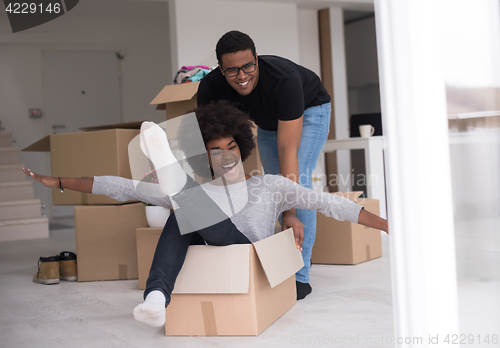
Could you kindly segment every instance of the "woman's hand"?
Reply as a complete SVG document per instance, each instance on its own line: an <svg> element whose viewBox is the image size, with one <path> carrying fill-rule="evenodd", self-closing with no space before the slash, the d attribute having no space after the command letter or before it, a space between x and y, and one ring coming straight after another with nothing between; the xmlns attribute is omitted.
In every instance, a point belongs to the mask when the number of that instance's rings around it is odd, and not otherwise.
<svg viewBox="0 0 500 348"><path fill-rule="evenodd" d="M37 174L28 169L22 168L22 170L25 174L29 176L35 180L41 183L45 186L52 189L59 189L59 179L57 178Z"/></svg>
<svg viewBox="0 0 500 348"><path fill-rule="evenodd" d="M369 212L365 209L361 209L358 218L358 224L359 224L370 227L376 229L385 231L388 235L389 231L388 221L376 215Z"/></svg>
<svg viewBox="0 0 500 348"><path fill-rule="evenodd" d="M296 217L295 212L287 211L282 213L282 229L285 230L289 228L293 228L296 245L297 249L302 250L302 246L304 239L304 224Z"/></svg>

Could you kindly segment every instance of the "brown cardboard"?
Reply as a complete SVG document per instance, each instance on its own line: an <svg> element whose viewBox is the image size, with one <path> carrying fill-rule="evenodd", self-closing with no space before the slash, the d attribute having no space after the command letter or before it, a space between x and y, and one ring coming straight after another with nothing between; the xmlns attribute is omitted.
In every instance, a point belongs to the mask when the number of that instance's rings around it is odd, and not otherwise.
<svg viewBox="0 0 500 348"><path fill-rule="evenodd" d="M253 123L254 127L252 129L256 145L254 149L252 151L250 155L244 162L244 169L246 174L253 176L259 175L263 175L264 173L260 158L260 155L258 150L257 139L257 126Z"/></svg>
<svg viewBox="0 0 500 348"><path fill-rule="evenodd" d="M260 157L257 146L256 146L252 151L250 155L243 163L243 165L245 173L251 176L263 175L264 173L260 158Z"/></svg>
<svg viewBox="0 0 500 348"><path fill-rule="evenodd" d="M76 246L78 259L78 281L138 279L136 236L136 229L147 225L145 213L145 206L141 203L120 205L80 206L74 207L75 217Z"/></svg>
<svg viewBox="0 0 500 348"><path fill-rule="evenodd" d="M141 122L112 125L98 127L100 130L49 135L26 147L21 151L51 151L51 175L55 177L90 177L106 175L120 176L131 179L132 177L130 169L128 153L128 144L138 134ZM103 195L94 195L67 190L62 194L57 190L52 190L53 205L109 204L120 204L122 203ZM128 129L134 126L138 129Z"/></svg>
<svg viewBox="0 0 500 348"><path fill-rule="evenodd" d="M183 84L169 85L165 86L149 105L157 105L156 110L166 110L166 120L186 114L188 111L197 107L197 103L196 96L199 84L199 80L198 82L184 83Z"/></svg>
<svg viewBox="0 0 500 348"><path fill-rule="evenodd" d="M166 310L166 335L173 336L237 336L258 335L296 303L296 294L294 273L303 266L301 254L295 247L292 229L283 232L250 245L232 245L224 247L190 246L186 260L200 253L201 248L206 254L195 264L185 263L177 280L171 302ZM215 286L225 288L224 292L216 293L209 293L214 286L208 282L199 283L191 287L185 283L186 278L190 281L198 278L203 274L206 279L218 279L221 269L210 265L214 257L219 259L227 257L227 263L244 262L238 266L249 270L248 280L240 274L235 278L220 277L224 282ZM274 263L282 272L270 271L267 266ZM242 290L233 290L241 286ZM209 265L201 270L202 265ZM263 261L266 257L270 263ZM273 251L282 254L277 256Z"/></svg>
<svg viewBox="0 0 500 348"><path fill-rule="evenodd" d="M376 258L381 257L382 253L381 248L381 231L346 221L338 221L318 213L317 216L317 222L316 237L311 259L312 263L321 264L356 264ZM379 215L379 201L374 199L358 198L362 192L348 192L346 193L335 193L343 196L363 206L369 212Z"/></svg>
<svg viewBox="0 0 500 348"><path fill-rule="evenodd" d="M189 247L185 262L176 282L171 301L166 310L166 321L165 328L167 336L257 336L296 303L295 273L303 266L301 253L296 249L292 230L290 229L252 244L220 247L194 245ZM140 275L148 273L158 238L161 231L157 229L139 228L137 232L138 260Z"/></svg>
<svg viewBox="0 0 500 348"><path fill-rule="evenodd" d="M146 287L146 283L149 273L154 255L155 249L162 231L162 228L141 227L136 229L137 253L139 289L144 290Z"/></svg>
<svg viewBox="0 0 500 348"><path fill-rule="evenodd" d="M150 104L153 105L157 105L156 110L166 110L166 119L168 120L178 116L184 115L197 107L197 103L196 96L199 84L199 82L194 82L190 83L187 83L165 86L159 94L154 99ZM252 151L249 157L245 160L244 165L245 173L253 176L258 175L262 175L263 171L257 147ZM254 137L257 137L256 127L253 128Z"/></svg>

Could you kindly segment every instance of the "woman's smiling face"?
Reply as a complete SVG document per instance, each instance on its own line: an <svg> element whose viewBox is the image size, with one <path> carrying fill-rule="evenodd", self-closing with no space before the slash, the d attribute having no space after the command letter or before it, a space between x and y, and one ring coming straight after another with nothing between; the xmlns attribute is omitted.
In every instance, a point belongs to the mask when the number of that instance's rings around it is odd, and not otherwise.
<svg viewBox="0 0 500 348"><path fill-rule="evenodd" d="M222 137L220 138L208 141L206 145L207 151L209 156L210 164L216 178L223 176L225 180L232 182L241 181L240 175L244 175L241 164L241 156L239 147L233 137Z"/></svg>

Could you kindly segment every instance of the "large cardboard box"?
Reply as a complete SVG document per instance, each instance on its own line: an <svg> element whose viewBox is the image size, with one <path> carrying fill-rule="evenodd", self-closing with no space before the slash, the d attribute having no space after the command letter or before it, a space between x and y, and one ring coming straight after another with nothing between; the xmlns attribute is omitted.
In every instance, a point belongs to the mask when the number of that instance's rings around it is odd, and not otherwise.
<svg viewBox="0 0 500 348"><path fill-rule="evenodd" d="M78 281L138 279L136 236L136 229L147 225L145 207L141 202L122 205L80 206L75 207L75 223L77 258Z"/></svg>
<svg viewBox="0 0 500 348"><path fill-rule="evenodd" d="M162 232L162 228L141 227L136 229L137 253L138 265L138 269L139 289L144 290L146 287L146 283L149 273L157 243Z"/></svg>
<svg viewBox="0 0 500 348"><path fill-rule="evenodd" d="M199 245L190 246L183 266L175 284L171 302L167 308L165 329L168 336L257 336L296 303L295 272L303 267L302 254L296 249L293 231L289 229L253 244L218 247ZM139 268L149 269L155 248L154 241L158 239L160 231L151 229L137 229Z"/></svg>
<svg viewBox="0 0 500 348"><path fill-rule="evenodd" d="M26 147L21 151L34 151L51 152L51 175L55 177L88 177L110 175L132 178L129 162L128 147L130 141L139 134L139 129L142 121L119 124L88 128L82 128L83 132L66 133L49 135ZM53 205L109 204L120 204L122 203L103 195L94 195L67 190L62 194L57 190L52 190Z"/></svg>
<svg viewBox="0 0 500 348"><path fill-rule="evenodd" d="M381 248L381 232L377 230L360 225L347 221L338 221L318 213L317 220L316 237L311 259L312 263L321 264L356 264L376 258L381 257L382 253ZM368 211L379 216L379 201L374 199L360 198L361 192L348 192L346 193L334 193L345 197L363 206Z"/></svg>

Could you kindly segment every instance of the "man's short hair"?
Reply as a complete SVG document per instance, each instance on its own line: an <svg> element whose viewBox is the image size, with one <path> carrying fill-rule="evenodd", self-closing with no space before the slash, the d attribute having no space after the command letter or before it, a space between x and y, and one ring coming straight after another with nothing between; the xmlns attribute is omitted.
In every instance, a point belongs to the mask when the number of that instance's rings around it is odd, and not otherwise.
<svg viewBox="0 0 500 348"><path fill-rule="evenodd" d="M222 55L229 53L233 53L250 49L254 57L256 56L256 51L254 43L252 39L247 34L234 30L226 33L220 38L216 45L216 56L219 63L222 64Z"/></svg>

